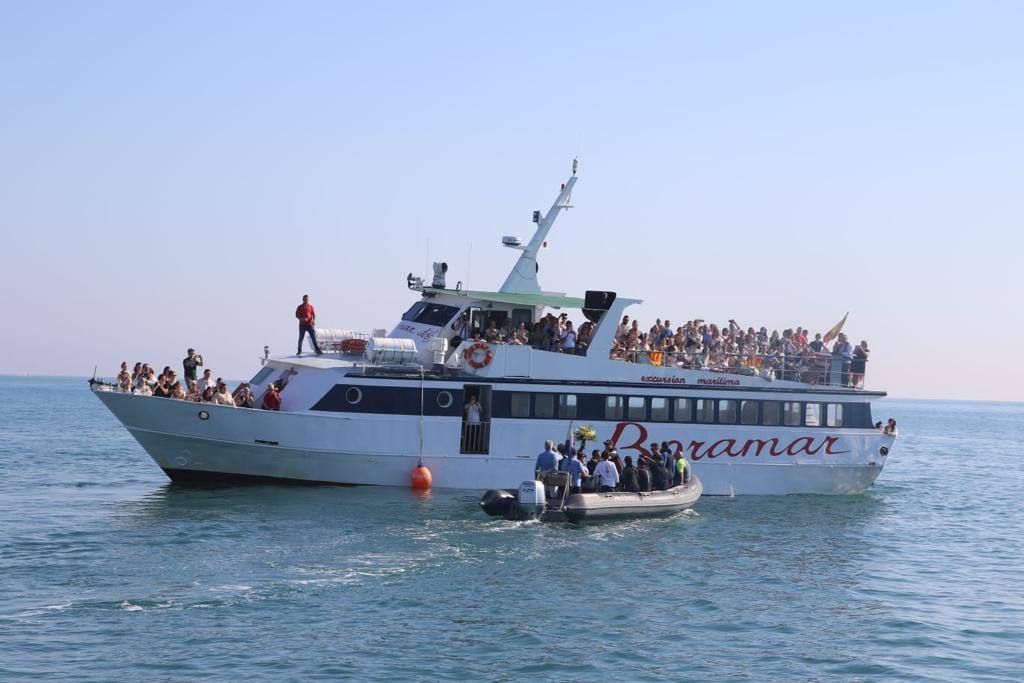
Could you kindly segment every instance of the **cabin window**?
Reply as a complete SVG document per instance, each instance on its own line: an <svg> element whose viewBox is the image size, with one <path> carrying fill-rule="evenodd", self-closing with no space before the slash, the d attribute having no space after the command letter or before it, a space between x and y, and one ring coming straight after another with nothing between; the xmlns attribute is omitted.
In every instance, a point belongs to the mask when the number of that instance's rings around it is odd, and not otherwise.
<svg viewBox="0 0 1024 683"><path fill-rule="evenodd" d="M715 408L714 401L710 399L696 399L696 416L697 422L706 423L713 423L715 420Z"/></svg>
<svg viewBox="0 0 1024 683"><path fill-rule="evenodd" d="M725 424L733 424L736 422L737 414L737 408L736 401L732 400L718 400L718 422Z"/></svg>
<svg viewBox="0 0 1024 683"><path fill-rule="evenodd" d="M440 391L437 396L437 403L440 408L447 408L452 405L453 399L452 394L448 391Z"/></svg>
<svg viewBox="0 0 1024 683"><path fill-rule="evenodd" d="M476 307L470 307L465 310L465 312L468 316L469 324L469 332L470 338L474 334L478 332L482 335L484 330L484 315L480 308Z"/></svg>
<svg viewBox="0 0 1024 683"><path fill-rule="evenodd" d="M576 417L577 413L577 396L572 394L561 394L558 398L558 417L565 419L572 419Z"/></svg>
<svg viewBox="0 0 1024 683"><path fill-rule="evenodd" d="M740 423L744 425L756 425L758 416L757 407L757 401L749 400L740 401Z"/></svg>
<svg viewBox="0 0 1024 683"><path fill-rule="evenodd" d="M619 396L609 396L605 398L605 405L604 416L606 420L620 420L623 415L623 398Z"/></svg>
<svg viewBox="0 0 1024 683"><path fill-rule="evenodd" d="M451 320L458 311L457 307L422 301L413 305L402 317L403 320L413 322L434 326L442 326Z"/></svg>
<svg viewBox="0 0 1024 683"><path fill-rule="evenodd" d="M360 389L356 387L350 387L346 392L345 396L348 403L351 404L358 404L362 399L362 393Z"/></svg>
<svg viewBox="0 0 1024 683"><path fill-rule="evenodd" d="M828 403L826 411L826 424L830 427L843 427L843 404Z"/></svg>
<svg viewBox="0 0 1024 683"><path fill-rule="evenodd" d="M667 398L659 397L651 397L650 419L653 421L658 421L663 422L669 420L669 402Z"/></svg>
<svg viewBox="0 0 1024 683"><path fill-rule="evenodd" d="M537 418L550 418L554 417L554 394L536 394L534 398L534 416Z"/></svg>
<svg viewBox="0 0 1024 683"><path fill-rule="evenodd" d="M633 396L628 397L627 408L627 415L630 420L644 420L646 416L645 413L645 404L646 402L644 397Z"/></svg>
<svg viewBox="0 0 1024 683"><path fill-rule="evenodd" d="M512 309L510 318L511 320L511 326L514 331L517 328L519 323L523 323L528 329L532 324L532 309L524 309L518 308L516 309Z"/></svg>
<svg viewBox="0 0 1024 683"><path fill-rule="evenodd" d="M510 413L512 417L528 418L530 414L530 394L521 392L512 392L510 395Z"/></svg>
<svg viewBox="0 0 1024 683"><path fill-rule="evenodd" d="M403 315L401 320L410 321L414 321L416 317L423 309L426 305L424 301L416 301Z"/></svg>
<svg viewBox="0 0 1024 683"><path fill-rule="evenodd" d="M484 332L485 331L490 328L491 323L494 323L495 327L500 331L507 326L508 318L508 313L504 311L491 310L486 313L483 325Z"/></svg>
<svg viewBox="0 0 1024 683"><path fill-rule="evenodd" d="M787 426L800 426L802 421L802 415L801 404L798 402L783 402L783 424Z"/></svg>
<svg viewBox="0 0 1024 683"><path fill-rule="evenodd" d="M762 403L762 417L761 424L767 426L774 426L780 424L780 403L773 401Z"/></svg>
<svg viewBox="0 0 1024 683"><path fill-rule="evenodd" d="M674 413L674 420L677 422L692 422L692 412L693 408L691 399L685 398L675 398Z"/></svg>
<svg viewBox="0 0 1024 683"><path fill-rule="evenodd" d="M805 406L805 425L811 427L821 426L822 422L821 417L821 404L808 402Z"/></svg>

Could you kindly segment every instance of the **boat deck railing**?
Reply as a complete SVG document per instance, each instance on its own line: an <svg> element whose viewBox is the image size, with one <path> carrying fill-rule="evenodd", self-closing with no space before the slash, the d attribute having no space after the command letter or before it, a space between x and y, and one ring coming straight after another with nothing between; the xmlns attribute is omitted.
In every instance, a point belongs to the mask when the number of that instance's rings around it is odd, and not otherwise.
<svg viewBox="0 0 1024 683"><path fill-rule="evenodd" d="M490 434L490 428L491 424L488 420L477 423L463 423L461 432L460 447L460 453L467 454L486 454L489 452Z"/></svg>
<svg viewBox="0 0 1024 683"><path fill-rule="evenodd" d="M845 357L822 352L803 354L700 353L686 352L671 352L618 349L612 352L612 359L658 367L671 367L745 376L751 376L833 386L851 386L854 376L851 370L852 361ZM863 388L863 373L860 373L856 388ZM867 359L858 359L859 362L867 363Z"/></svg>
<svg viewBox="0 0 1024 683"><path fill-rule="evenodd" d="M614 360L658 367L706 371L731 375L758 377L771 380L785 380L814 385L839 386L864 389L864 373L855 376L851 371L852 362L863 362L866 367L867 359L852 359L823 352L816 352L805 354L778 354L678 352L614 349L609 357ZM562 353L558 350L540 348L536 346L519 347L552 353ZM510 346L500 342L484 342L490 347L497 349ZM448 353L448 360L460 349L454 346Z"/></svg>

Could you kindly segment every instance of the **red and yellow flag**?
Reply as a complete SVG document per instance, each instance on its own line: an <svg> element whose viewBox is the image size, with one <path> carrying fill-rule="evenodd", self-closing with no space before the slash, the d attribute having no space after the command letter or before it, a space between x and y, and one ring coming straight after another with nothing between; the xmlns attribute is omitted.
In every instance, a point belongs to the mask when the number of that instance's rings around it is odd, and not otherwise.
<svg viewBox="0 0 1024 683"><path fill-rule="evenodd" d="M823 342L828 343L838 335L842 329L849 315L848 311L839 322L834 326L824 335Z"/></svg>

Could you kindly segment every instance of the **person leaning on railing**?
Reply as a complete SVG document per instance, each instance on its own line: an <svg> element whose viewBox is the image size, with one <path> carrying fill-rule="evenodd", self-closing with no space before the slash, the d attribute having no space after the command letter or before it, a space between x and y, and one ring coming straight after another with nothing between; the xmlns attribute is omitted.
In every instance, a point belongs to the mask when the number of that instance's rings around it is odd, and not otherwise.
<svg viewBox="0 0 1024 683"><path fill-rule="evenodd" d="M118 390L124 393L129 393L132 388L132 375L128 368L127 360L121 364L116 384L117 384Z"/></svg>
<svg viewBox="0 0 1024 683"><path fill-rule="evenodd" d="M842 385L849 385L850 370L853 357L853 349L851 344L849 343L845 334L839 333L835 344L832 351L832 356L842 359L841 382Z"/></svg>
<svg viewBox="0 0 1024 683"><path fill-rule="evenodd" d="M851 366L850 370L851 374L851 386L859 388L863 387L867 360L870 353L867 342L863 340L853 349Z"/></svg>
<svg viewBox="0 0 1024 683"><path fill-rule="evenodd" d="M271 382L266 389L261 402L261 408L264 410L279 411L281 406L281 397L276 382Z"/></svg>
<svg viewBox="0 0 1024 683"><path fill-rule="evenodd" d="M254 402L251 389L248 383L242 382L236 389L232 396L235 402L235 405L239 407L253 408Z"/></svg>

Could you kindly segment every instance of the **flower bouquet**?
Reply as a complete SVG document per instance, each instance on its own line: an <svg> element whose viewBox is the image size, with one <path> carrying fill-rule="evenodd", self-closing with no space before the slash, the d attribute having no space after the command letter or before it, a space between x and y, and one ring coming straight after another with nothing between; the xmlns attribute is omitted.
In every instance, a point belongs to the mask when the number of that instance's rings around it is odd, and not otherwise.
<svg viewBox="0 0 1024 683"><path fill-rule="evenodd" d="M581 452L585 451L586 443L597 438L596 431L592 425L583 424L577 427L574 433L574 437L579 443L579 451Z"/></svg>

